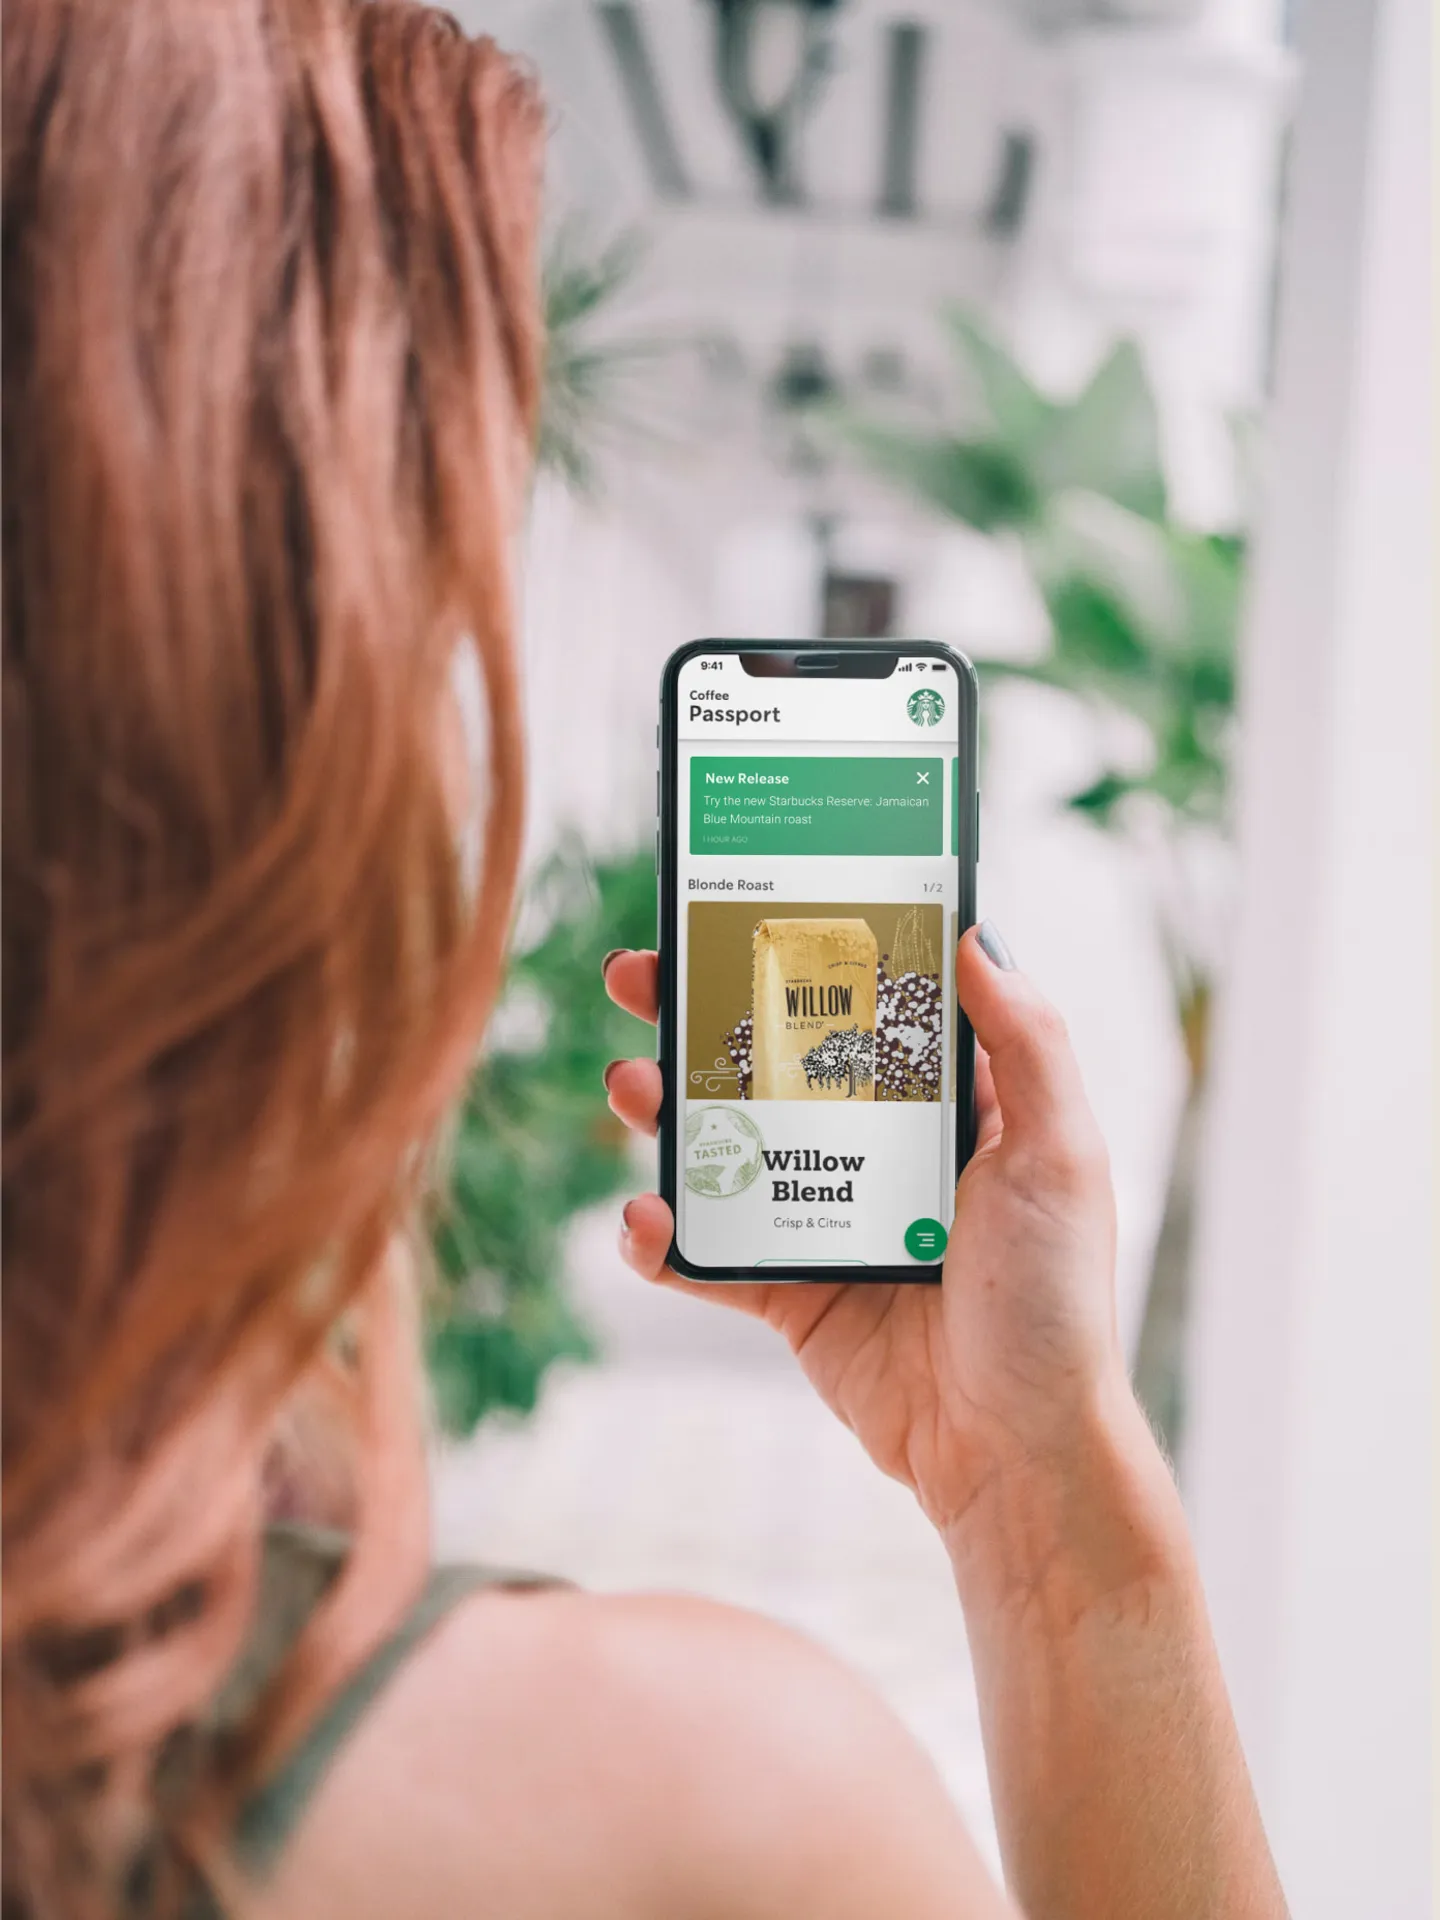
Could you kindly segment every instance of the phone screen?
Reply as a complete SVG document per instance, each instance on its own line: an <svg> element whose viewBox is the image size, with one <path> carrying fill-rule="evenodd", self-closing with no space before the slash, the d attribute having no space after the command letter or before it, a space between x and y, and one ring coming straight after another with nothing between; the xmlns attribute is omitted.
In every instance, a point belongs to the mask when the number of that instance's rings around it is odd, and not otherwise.
<svg viewBox="0 0 1440 1920"><path fill-rule="evenodd" d="M952 1219L957 1157L956 1015L952 963L962 905L960 849L971 845L961 806L973 807L970 706L950 661L901 651L886 678L760 677L747 673L739 653L696 653L681 666L675 694L675 1151L676 1249L700 1268L929 1266L941 1258Z"/></svg>

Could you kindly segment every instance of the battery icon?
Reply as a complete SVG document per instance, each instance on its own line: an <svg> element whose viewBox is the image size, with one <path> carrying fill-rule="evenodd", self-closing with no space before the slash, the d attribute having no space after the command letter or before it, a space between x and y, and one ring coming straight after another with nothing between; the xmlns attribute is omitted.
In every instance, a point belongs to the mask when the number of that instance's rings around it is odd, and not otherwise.
<svg viewBox="0 0 1440 1920"><path fill-rule="evenodd" d="M932 663L931 670L935 672L945 672L945 667L943 663Z"/></svg>

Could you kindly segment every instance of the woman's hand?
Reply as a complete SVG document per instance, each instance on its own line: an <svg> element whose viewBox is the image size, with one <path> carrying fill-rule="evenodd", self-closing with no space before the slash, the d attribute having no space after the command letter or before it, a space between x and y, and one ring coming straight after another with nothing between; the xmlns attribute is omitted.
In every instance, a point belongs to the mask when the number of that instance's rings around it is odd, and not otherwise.
<svg viewBox="0 0 1440 1920"><path fill-rule="evenodd" d="M980 1040L978 1150L961 1178L941 1286L842 1284L727 1285L683 1282L665 1269L672 1216L653 1194L629 1203L623 1251L641 1274L762 1316L787 1337L811 1380L884 1471L910 1485L946 1540L965 1613L1007 1883L1025 1912L1082 1920L1136 1913L1159 1920L1218 1914L1284 1920L1285 1907L1241 1755L1176 1489L1128 1386L1113 1313L1114 1212L1105 1156L1062 1024L987 927L966 934L956 957L957 992ZM627 1061L606 1073L612 1108L634 1128L654 1133L661 1081L654 1061ZM654 954L612 955L606 981L619 1004L653 1019L657 1008Z"/></svg>
<svg viewBox="0 0 1440 1920"><path fill-rule="evenodd" d="M932 1521L950 1536L987 1484L1024 1478L1028 1468L1062 1458L1102 1407L1130 1400L1113 1307L1114 1214L1106 1156L1061 1019L1013 963L989 927L966 934L956 957L957 992L981 1043L977 1065L978 1145L959 1183L942 1287L832 1283L722 1284L683 1281L664 1264L673 1232L671 1210L653 1193L628 1203L622 1240L624 1255L640 1275L764 1318L787 1338L812 1383L885 1472L912 1487ZM662 1084L655 1061L618 1061L605 1075L611 1107L631 1128L654 1135ZM658 1012L656 955L625 951L608 959L605 985L619 1005L652 1021Z"/></svg>

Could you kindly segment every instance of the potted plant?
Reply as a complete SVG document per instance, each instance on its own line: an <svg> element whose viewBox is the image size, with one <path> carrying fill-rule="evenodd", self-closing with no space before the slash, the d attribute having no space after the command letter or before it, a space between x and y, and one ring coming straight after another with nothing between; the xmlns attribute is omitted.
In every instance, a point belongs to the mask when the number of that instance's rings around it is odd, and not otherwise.
<svg viewBox="0 0 1440 1920"><path fill-rule="evenodd" d="M959 428L837 412L838 429L869 465L936 509L984 533L1017 541L1049 616L1048 646L1036 660L979 659L976 666L989 680L1019 680L1057 689L1096 716L1098 740L1109 742L1121 715L1140 749L1122 762L1107 759L1097 777L1066 798L1067 807L1136 850L1147 873L1187 1065L1187 1085L1135 1358L1136 1390L1173 1455L1183 1432L1184 1347L1199 1120L1206 1089L1212 997L1231 859L1230 802L1235 710L1235 643L1244 565L1243 539L1184 527L1169 512L1154 399L1139 353L1129 342L1115 347L1076 399L1058 400L1039 391L1000 344L972 318L956 313L948 321L973 408Z"/></svg>

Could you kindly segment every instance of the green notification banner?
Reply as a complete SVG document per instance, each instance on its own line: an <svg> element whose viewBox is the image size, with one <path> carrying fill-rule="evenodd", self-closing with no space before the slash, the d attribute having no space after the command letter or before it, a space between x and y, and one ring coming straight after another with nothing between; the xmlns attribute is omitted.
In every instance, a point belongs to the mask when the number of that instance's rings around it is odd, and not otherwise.
<svg viewBox="0 0 1440 1920"><path fill-rule="evenodd" d="M692 856L931 856L943 852L944 802L944 760L940 757L893 757L728 755L721 757L695 757L690 764L690 852Z"/></svg>

